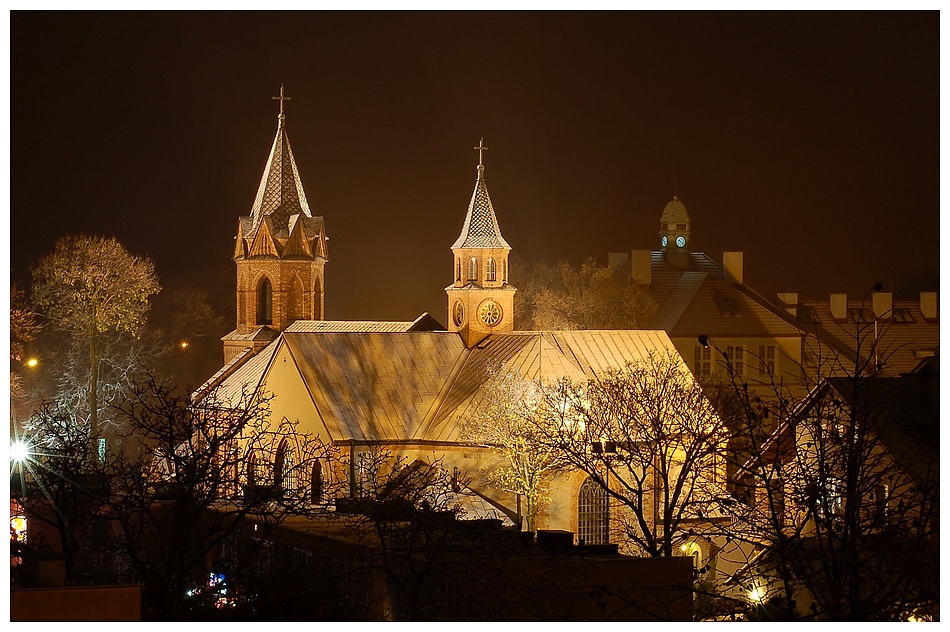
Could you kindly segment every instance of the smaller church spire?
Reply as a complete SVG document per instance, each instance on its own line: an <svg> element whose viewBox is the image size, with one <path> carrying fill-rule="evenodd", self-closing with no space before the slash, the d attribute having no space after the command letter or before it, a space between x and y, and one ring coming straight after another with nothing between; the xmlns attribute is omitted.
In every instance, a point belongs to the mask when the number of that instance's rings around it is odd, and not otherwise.
<svg viewBox="0 0 950 632"><path fill-rule="evenodd" d="M484 177L484 171L483 152L487 150L482 137L479 146L474 147L479 153L478 176L462 229L461 233L452 248L498 248L511 249L501 234L488 192L487 184Z"/></svg>

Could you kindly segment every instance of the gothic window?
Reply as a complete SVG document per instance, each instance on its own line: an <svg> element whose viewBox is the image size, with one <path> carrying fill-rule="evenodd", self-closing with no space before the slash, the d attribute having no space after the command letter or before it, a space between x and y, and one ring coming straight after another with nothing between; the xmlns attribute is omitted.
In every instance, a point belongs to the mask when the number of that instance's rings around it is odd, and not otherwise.
<svg viewBox="0 0 950 632"><path fill-rule="evenodd" d="M578 539L589 545L609 543L609 510L607 491L589 476L581 486L578 496Z"/></svg>
<svg viewBox="0 0 950 632"><path fill-rule="evenodd" d="M257 484L257 470L256 455L252 452L249 456L247 463L246 473L247 483L248 486L253 486Z"/></svg>
<svg viewBox="0 0 950 632"><path fill-rule="evenodd" d="M496 281L496 265L494 259L488 258L486 266L486 281L491 282Z"/></svg>
<svg viewBox="0 0 950 632"><path fill-rule="evenodd" d="M265 276L259 284L257 295L257 325L268 325L273 324L273 290L270 280Z"/></svg>
<svg viewBox="0 0 950 632"><path fill-rule="evenodd" d="M461 264L459 259L457 259L456 262L456 281L461 281Z"/></svg>
<svg viewBox="0 0 950 632"><path fill-rule="evenodd" d="M311 475L311 502L316 504L321 502L323 498L323 479L322 466L319 460L314 460Z"/></svg>
<svg viewBox="0 0 950 632"><path fill-rule="evenodd" d="M507 260L503 260L502 263L502 281L503 283L507 283Z"/></svg>
<svg viewBox="0 0 950 632"><path fill-rule="evenodd" d="M288 490L294 490L296 486L294 464L293 450L285 439L280 444L276 454L274 466L274 481L276 486Z"/></svg>
<svg viewBox="0 0 950 632"><path fill-rule="evenodd" d="M468 272L467 281L477 281L477 272L478 270L477 261L474 257L470 259L468 267Z"/></svg>

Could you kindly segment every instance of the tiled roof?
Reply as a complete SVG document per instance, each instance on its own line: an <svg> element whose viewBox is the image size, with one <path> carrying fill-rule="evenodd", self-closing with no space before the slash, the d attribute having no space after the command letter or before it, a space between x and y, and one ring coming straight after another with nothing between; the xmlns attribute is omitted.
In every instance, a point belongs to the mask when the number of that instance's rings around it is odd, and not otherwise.
<svg viewBox="0 0 950 632"><path fill-rule="evenodd" d="M279 118L278 128L250 214L254 228L259 225L263 217L271 216L278 227L287 227L291 215L300 214L311 218L310 210L293 156L284 120Z"/></svg>
<svg viewBox="0 0 950 632"><path fill-rule="evenodd" d="M325 333L332 332L336 333L349 332L406 332L414 325L412 321L334 321L296 320L284 330L288 333Z"/></svg>
<svg viewBox="0 0 950 632"><path fill-rule="evenodd" d="M918 300L893 300L892 313L900 318L879 319L875 327L874 319L857 324L854 319L855 314L860 317L862 308L867 309L869 305L860 300L847 301L848 318L839 322L833 317L829 300L817 301L802 301L798 303L797 314L800 325L806 332L813 333L841 349L856 353L859 341L863 356L867 357L868 349L875 345L884 372L890 376L912 371L925 358L939 353L939 320L925 318ZM874 345L875 334L878 342Z"/></svg>
<svg viewBox="0 0 950 632"><path fill-rule="evenodd" d="M510 249L509 245L502 237L488 192L484 176L484 165L478 165L478 177L468 209L461 233L451 248L497 248Z"/></svg>

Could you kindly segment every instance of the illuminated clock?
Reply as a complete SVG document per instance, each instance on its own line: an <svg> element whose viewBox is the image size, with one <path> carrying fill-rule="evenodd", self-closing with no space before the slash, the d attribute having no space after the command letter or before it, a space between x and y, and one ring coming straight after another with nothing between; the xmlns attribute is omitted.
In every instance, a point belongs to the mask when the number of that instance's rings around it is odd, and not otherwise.
<svg viewBox="0 0 950 632"><path fill-rule="evenodd" d="M685 247L686 243L686 238L683 236L678 236L676 239L676 243L677 247L681 248Z"/></svg>
<svg viewBox="0 0 950 632"><path fill-rule="evenodd" d="M665 235L664 235L661 240L662 247L667 247L668 243L668 237Z"/></svg>
<svg viewBox="0 0 950 632"><path fill-rule="evenodd" d="M461 301L456 301L453 308L453 318L456 326L461 326L464 318L464 307Z"/></svg>
<svg viewBox="0 0 950 632"><path fill-rule="evenodd" d="M492 300L487 300L479 307L479 317L484 324L490 327L497 325L502 320L502 313L501 306Z"/></svg>

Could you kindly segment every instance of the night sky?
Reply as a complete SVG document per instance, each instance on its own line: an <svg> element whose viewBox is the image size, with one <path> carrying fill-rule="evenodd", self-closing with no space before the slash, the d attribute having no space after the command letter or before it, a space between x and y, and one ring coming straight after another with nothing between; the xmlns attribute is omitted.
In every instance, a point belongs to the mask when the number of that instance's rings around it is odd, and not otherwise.
<svg viewBox="0 0 950 632"><path fill-rule="evenodd" d="M231 258L238 217L249 213L276 129L280 84L285 85L288 133L311 210L325 218L328 242L326 318L412 320L425 310L446 322L445 287L452 281L451 245L459 234L476 177L478 138L485 137L486 181L503 234L521 259L580 262L591 256L606 264L607 251L658 248L659 216L675 191L691 214L694 246L721 262L722 251L745 251L745 281L766 296L787 290L815 300L837 291L860 295L878 280L897 294L936 289L939 266L939 16L938 12L703 13L697 12L313 12L15 13L10 16L10 267L12 280L29 286L29 268L53 248L59 235L78 232L115 236L137 254L150 255L165 286L199 285L219 300L233 328L235 268Z"/></svg>

